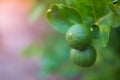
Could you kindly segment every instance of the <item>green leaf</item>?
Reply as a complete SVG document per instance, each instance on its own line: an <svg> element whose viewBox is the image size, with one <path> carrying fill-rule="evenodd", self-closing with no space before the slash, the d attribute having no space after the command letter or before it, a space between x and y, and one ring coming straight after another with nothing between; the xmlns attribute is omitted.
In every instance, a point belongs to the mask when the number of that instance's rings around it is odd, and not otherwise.
<svg viewBox="0 0 120 80"><path fill-rule="evenodd" d="M111 2L108 3L108 4L110 8L114 14L115 15L119 16L119 14L117 12L117 6L115 5Z"/></svg>
<svg viewBox="0 0 120 80"><path fill-rule="evenodd" d="M59 74L62 76L72 78L74 76L75 76L80 73L80 68L79 68L75 66L73 65L75 64L61 64L63 65L59 71Z"/></svg>
<svg viewBox="0 0 120 80"><path fill-rule="evenodd" d="M70 7L74 7L75 5L75 0L65 0L67 5Z"/></svg>
<svg viewBox="0 0 120 80"><path fill-rule="evenodd" d="M33 8L32 8L30 12L29 17L30 22L34 22L35 21L40 17L41 17L43 13L45 10L45 5L41 3L36 3Z"/></svg>
<svg viewBox="0 0 120 80"><path fill-rule="evenodd" d="M112 16L112 27L115 28L120 26L120 16L118 16L114 14Z"/></svg>
<svg viewBox="0 0 120 80"><path fill-rule="evenodd" d="M110 32L111 24L112 19L111 14L109 14L105 16L101 19L99 20L102 20L100 24L99 22L99 31L100 29L99 34L99 39L94 39L95 43L96 44L97 44L103 47L106 47L109 40L109 36Z"/></svg>
<svg viewBox="0 0 120 80"><path fill-rule="evenodd" d="M120 0L113 0L115 1L111 2L108 3L111 10L112 10L113 14L111 15L112 17L112 25L110 25L114 28L119 27L120 25Z"/></svg>
<svg viewBox="0 0 120 80"><path fill-rule="evenodd" d="M51 6L47 13L47 17L49 22L53 28L62 33L66 33L67 30L74 24L81 24L82 22L80 15L72 8L69 8L62 4L55 4Z"/></svg>
<svg viewBox="0 0 120 80"><path fill-rule="evenodd" d="M113 0L112 2L113 4L117 4L118 2L118 0Z"/></svg>
<svg viewBox="0 0 120 80"><path fill-rule="evenodd" d="M103 24L101 25L100 26L100 34L101 38L100 42L101 40L101 45L104 47L106 47L109 39L110 29L110 25L108 24Z"/></svg>
<svg viewBox="0 0 120 80"><path fill-rule="evenodd" d="M115 12L112 14L112 26L113 28L119 27L120 26L120 6L117 8L116 13ZM117 14L117 15L116 15Z"/></svg>
<svg viewBox="0 0 120 80"><path fill-rule="evenodd" d="M106 11L107 7L107 4L108 0L75 0L76 4L76 7L82 18L84 22L85 23L89 25L90 24L93 22L95 22L104 15L106 14L107 10Z"/></svg>
<svg viewBox="0 0 120 80"><path fill-rule="evenodd" d="M43 70L47 72L47 73L51 73L58 70L60 66L61 62L60 63L59 59L55 58L57 59L54 58L46 57L42 59L43 61L41 63L43 67Z"/></svg>
<svg viewBox="0 0 120 80"><path fill-rule="evenodd" d="M23 50L23 56L28 57L34 56L39 57L43 56L42 55L42 49L39 45L35 44L33 44Z"/></svg>

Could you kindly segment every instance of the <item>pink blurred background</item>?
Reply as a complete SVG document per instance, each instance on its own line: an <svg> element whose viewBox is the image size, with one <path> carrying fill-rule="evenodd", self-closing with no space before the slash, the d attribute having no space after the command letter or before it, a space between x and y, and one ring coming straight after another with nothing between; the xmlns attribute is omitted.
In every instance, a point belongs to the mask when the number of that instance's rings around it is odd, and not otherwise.
<svg viewBox="0 0 120 80"><path fill-rule="evenodd" d="M39 80L37 76L36 75L40 67L36 58L24 58L20 55L22 54L21 51L25 48L38 40L38 37L41 42L42 45L43 40L44 42L43 38L48 32L49 30L47 26L48 26L44 18L42 18L42 17L33 23L31 24L28 19L29 18L28 14L33 4L32 5L33 1L31 0L0 0L0 80Z"/></svg>

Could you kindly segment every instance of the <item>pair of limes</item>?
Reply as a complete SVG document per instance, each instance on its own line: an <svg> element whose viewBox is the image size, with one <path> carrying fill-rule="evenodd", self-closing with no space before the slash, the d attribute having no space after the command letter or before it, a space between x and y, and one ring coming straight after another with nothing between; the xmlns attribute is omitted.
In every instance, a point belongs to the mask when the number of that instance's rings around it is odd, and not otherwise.
<svg viewBox="0 0 120 80"><path fill-rule="evenodd" d="M87 67L90 66L95 62L96 58L96 49L95 51L94 47L92 47L90 43L91 43L92 37L92 31L91 33L90 28L85 26L86 25L80 24L76 24L78 25L74 25L70 28L69 29L66 34L66 39L68 43L70 46L71 47L72 47L70 54L70 59L71 57L72 62L83 67Z"/></svg>

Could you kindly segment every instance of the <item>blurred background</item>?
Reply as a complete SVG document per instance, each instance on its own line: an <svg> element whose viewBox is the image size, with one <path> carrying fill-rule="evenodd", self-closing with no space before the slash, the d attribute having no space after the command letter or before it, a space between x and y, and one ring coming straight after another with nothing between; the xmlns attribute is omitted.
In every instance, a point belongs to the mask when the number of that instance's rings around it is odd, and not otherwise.
<svg viewBox="0 0 120 80"><path fill-rule="evenodd" d="M118 55L119 45L117 47L118 50L114 50L113 47L103 48L98 49L98 54L97 59L93 67L87 68L82 68L73 64L69 59L69 55L70 47L67 45L63 34L61 34L53 30L48 23L46 17L46 12L50 5L50 4L57 3L64 3L64 0L0 0L0 80L120 80L120 60ZM119 39L114 36L114 35L119 34L113 31L114 34L112 34L116 39L116 41L110 40L111 41L109 45L113 45L113 43L115 47Z"/></svg>

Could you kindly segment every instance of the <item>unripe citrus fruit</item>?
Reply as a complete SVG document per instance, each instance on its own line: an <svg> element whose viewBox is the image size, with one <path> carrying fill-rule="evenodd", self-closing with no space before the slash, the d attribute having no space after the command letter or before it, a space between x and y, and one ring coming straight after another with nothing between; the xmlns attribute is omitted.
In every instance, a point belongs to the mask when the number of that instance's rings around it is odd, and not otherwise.
<svg viewBox="0 0 120 80"><path fill-rule="evenodd" d="M83 51L77 50L75 49L71 49L70 55L71 61L77 65L81 66L82 67L89 67L90 66L95 62L96 58L96 51L93 47L89 47L87 48Z"/></svg>
<svg viewBox="0 0 120 80"><path fill-rule="evenodd" d="M92 34L89 28L90 27L87 27L81 24L76 24L78 25L74 25L67 31L66 35L66 39L68 43L72 48L77 49L83 50L84 49L88 46L92 38Z"/></svg>

